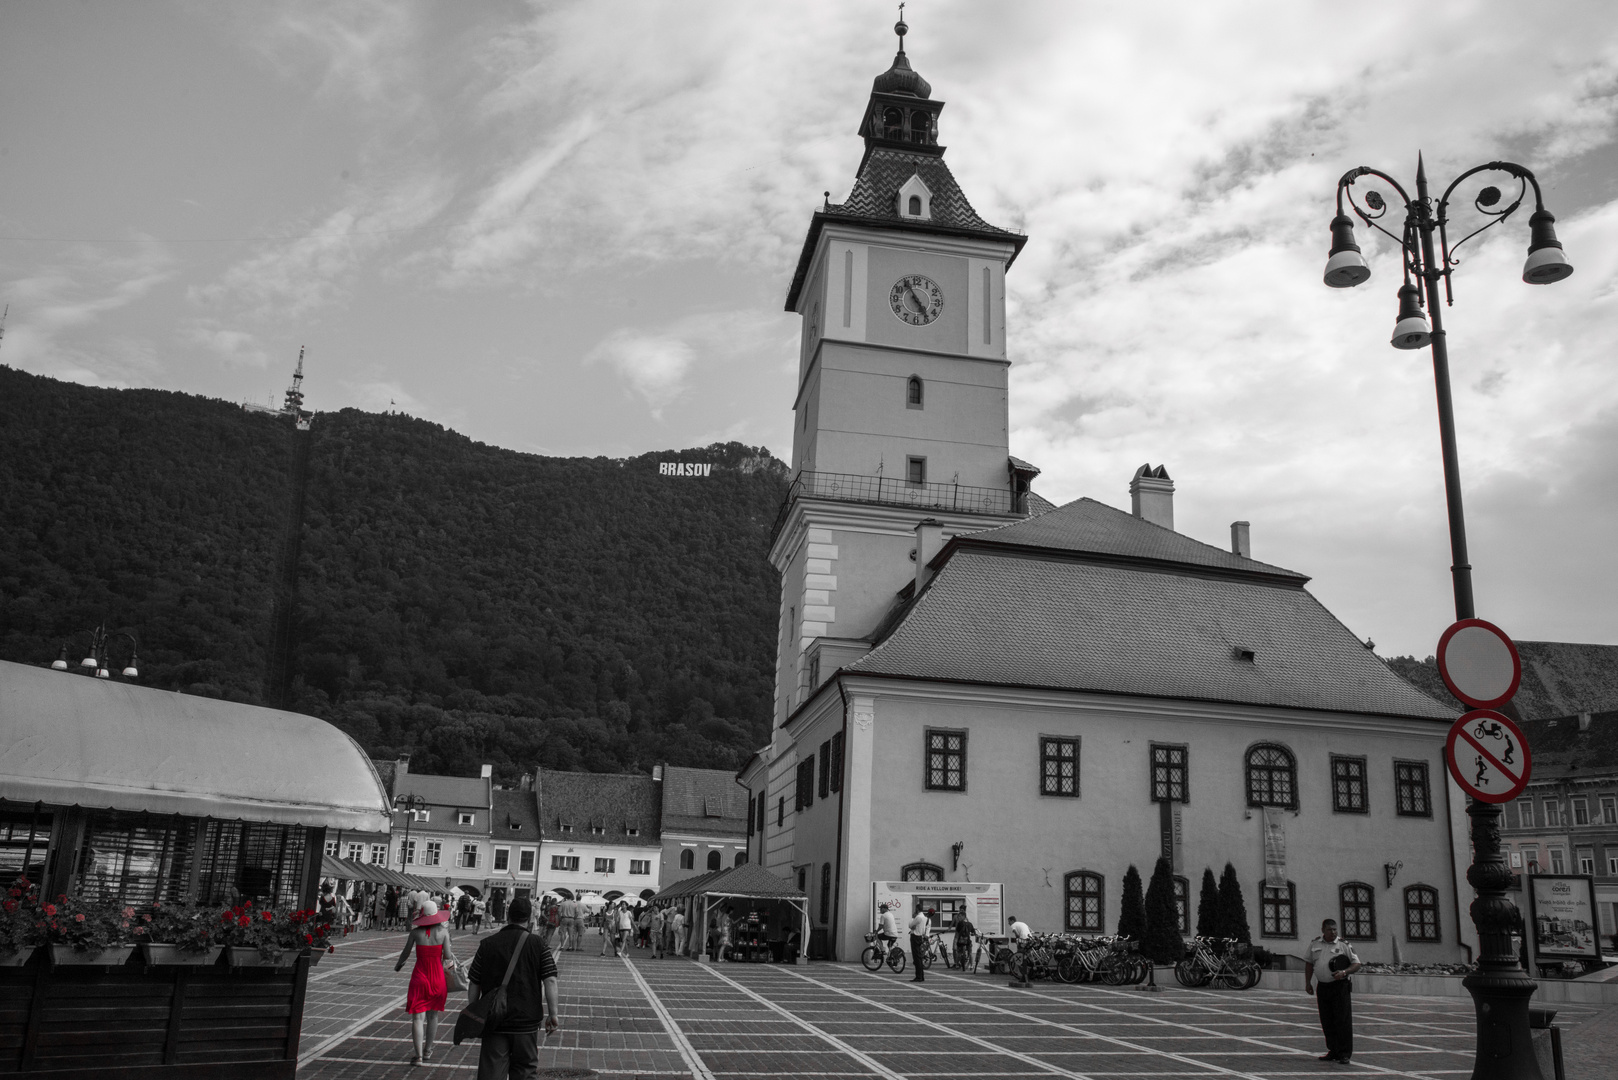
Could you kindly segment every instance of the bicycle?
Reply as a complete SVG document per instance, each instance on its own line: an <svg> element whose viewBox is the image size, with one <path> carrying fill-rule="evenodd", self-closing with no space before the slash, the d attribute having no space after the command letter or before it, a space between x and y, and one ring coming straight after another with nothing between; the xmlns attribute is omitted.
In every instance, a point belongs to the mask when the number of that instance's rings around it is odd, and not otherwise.
<svg viewBox="0 0 1618 1080"><path fill-rule="evenodd" d="M1251 959L1251 946L1233 939L1193 937L1190 954L1175 965L1175 977L1181 984L1190 987L1204 987L1211 984L1228 989L1250 989L1259 982L1262 972L1257 963Z"/></svg>
<svg viewBox="0 0 1618 1080"><path fill-rule="evenodd" d="M878 935L874 932L868 932L865 936L865 940L868 944L861 954L861 962L868 971L875 972L879 971L885 962L894 973L902 973L906 965L907 959L905 952L896 941L892 942L885 953L877 942Z"/></svg>

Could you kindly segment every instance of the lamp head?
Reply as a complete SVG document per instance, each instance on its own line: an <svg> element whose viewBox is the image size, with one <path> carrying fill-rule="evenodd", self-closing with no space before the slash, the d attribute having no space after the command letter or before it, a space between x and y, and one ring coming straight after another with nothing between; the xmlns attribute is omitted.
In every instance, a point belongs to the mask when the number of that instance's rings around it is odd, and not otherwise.
<svg viewBox="0 0 1618 1080"><path fill-rule="evenodd" d="M80 667L87 669L95 669L98 665L97 659L92 654L84 658L80 663Z"/></svg>
<svg viewBox="0 0 1618 1080"><path fill-rule="evenodd" d="M1354 239L1353 224L1347 215L1339 213L1331 222L1332 244L1323 280L1327 286L1335 288L1354 287L1369 279L1370 271Z"/></svg>
<svg viewBox="0 0 1618 1080"><path fill-rule="evenodd" d="M1431 342L1431 328L1420 302L1419 291L1414 285L1406 283L1399 289L1400 308L1391 341L1393 347L1403 350L1414 350L1426 347Z"/></svg>
<svg viewBox="0 0 1618 1080"><path fill-rule="evenodd" d="M95 677L104 679L110 677L110 671L105 668L97 668L95 672Z"/></svg>
<svg viewBox="0 0 1618 1080"><path fill-rule="evenodd" d="M123 669L121 675L126 678L138 678L138 668L132 664Z"/></svg>
<svg viewBox="0 0 1618 1080"><path fill-rule="evenodd" d="M68 670L69 665L67 657L67 648L65 644L61 648L59 658L51 663L52 670L64 671Z"/></svg>
<svg viewBox="0 0 1618 1080"><path fill-rule="evenodd" d="M1554 231L1554 216L1549 212L1539 208L1530 218L1531 238L1528 257L1525 263L1522 278L1525 283L1536 284L1548 284L1563 280L1573 274L1573 267L1567 260Z"/></svg>

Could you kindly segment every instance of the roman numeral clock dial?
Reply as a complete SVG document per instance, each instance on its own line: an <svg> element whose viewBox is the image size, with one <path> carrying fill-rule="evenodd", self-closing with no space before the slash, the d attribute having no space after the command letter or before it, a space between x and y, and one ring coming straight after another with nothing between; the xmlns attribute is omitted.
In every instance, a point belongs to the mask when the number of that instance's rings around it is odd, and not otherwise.
<svg viewBox="0 0 1618 1080"><path fill-rule="evenodd" d="M911 325L926 325L937 319L944 305L944 297L939 285L923 275L908 275L898 280L890 291L890 307L898 318Z"/></svg>

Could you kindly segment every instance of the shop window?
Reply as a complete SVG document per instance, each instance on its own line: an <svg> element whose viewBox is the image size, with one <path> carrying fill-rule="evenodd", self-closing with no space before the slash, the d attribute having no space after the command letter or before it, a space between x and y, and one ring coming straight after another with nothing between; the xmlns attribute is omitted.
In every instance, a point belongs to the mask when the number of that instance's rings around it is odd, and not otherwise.
<svg viewBox="0 0 1618 1080"><path fill-rule="evenodd" d="M51 811L31 807L24 809L0 809L0 879L8 884L18 876L24 876L37 883L43 879L54 816Z"/></svg>
<svg viewBox="0 0 1618 1080"><path fill-rule="evenodd" d="M1085 871L1076 871L1066 874L1064 880L1064 890L1066 903L1065 918L1065 929L1070 932L1088 932L1099 933L1104 931L1104 882L1100 875Z"/></svg>
<svg viewBox="0 0 1618 1080"><path fill-rule="evenodd" d="M1287 748L1274 744L1261 744L1250 749L1247 756L1247 776L1248 806L1270 806L1297 809L1296 760Z"/></svg>
<svg viewBox="0 0 1618 1080"><path fill-rule="evenodd" d="M1436 942L1441 940L1437 890L1424 885L1414 885L1404 889L1407 937L1411 941L1427 941Z"/></svg>
<svg viewBox="0 0 1618 1080"><path fill-rule="evenodd" d="M1370 885L1356 882L1340 885L1340 914L1339 925L1344 938L1350 940L1374 940L1376 936L1374 890Z"/></svg>

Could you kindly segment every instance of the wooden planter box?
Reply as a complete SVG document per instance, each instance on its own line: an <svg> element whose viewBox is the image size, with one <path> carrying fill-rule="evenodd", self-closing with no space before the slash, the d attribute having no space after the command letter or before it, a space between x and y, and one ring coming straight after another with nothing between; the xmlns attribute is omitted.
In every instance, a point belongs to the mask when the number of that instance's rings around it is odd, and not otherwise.
<svg viewBox="0 0 1618 1080"><path fill-rule="evenodd" d="M0 1075L56 1080L160 1080L294 1080L308 965L295 963L298 954L289 954L294 965L290 971L270 967L172 966L81 964L60 966L38 963L0 968Z"/></svg>
<svg viewBox="0 0 1618 1080"><path fill-rule="evenodd" d="M145 963L149 966L186 966L201 967L210 966L216 963L223 951L223 947L212 947L200 953L183 951L177 945L162 943L142 943L140 947Z"/></svg>
<svg viewBox="0 0 1618 1080"><path fill-rule="evenodd" d="M0 967L20 967L26 964L35 951L35 947L24 947L14 952L8 953L0 953Z"/></svg>
<svg viewBox="0 0 1618 1080"><path fill-rule="evenodd" d="M126 963L134 950L134 945L126 945L113 946L98 952L82 952L69 945L53 944L49 946L54 966L120 966Z"/></svg>
<svg viewBox="0 0 1618 1080"><path fill-rule="evenodd" d="M255 947L229 946L225 948L226 963L232 968L242 968L257 967L278 970L290 970L295 966L300 954L292 950L284 950L278 960L266 960Z"/></svg>

